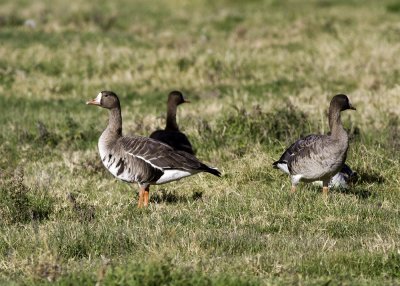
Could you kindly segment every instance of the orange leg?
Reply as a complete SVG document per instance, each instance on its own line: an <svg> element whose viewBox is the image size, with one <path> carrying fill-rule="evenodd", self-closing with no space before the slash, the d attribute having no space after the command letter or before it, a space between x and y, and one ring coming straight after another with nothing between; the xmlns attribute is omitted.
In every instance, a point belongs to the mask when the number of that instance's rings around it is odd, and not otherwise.
<svg viewBox="0 0 400 286"><path fill-rule="evenodd" d="M141 187L140 186L139 192L138 207L138 208L142 208L143 206L143 202L145 189Z"/></svg>
<svg viewBox="0 0 400 286"><path fill-rule="evenodd" d="M322 193L324 197L325 200L328 197L329 187L328 188L329 184L329 180L323 180L322 183Z"/></svg>
<svg viewBox="0 0 400 286"><path fill-rule="evenodd" d="M323 194L324 198L327 198L329 189L328 184L329 184L329 180L324 180L323 183Z"/></svg>
<svg viewBox="0 0 400 286"><path fill-rule="evenodd" d="M292 185L291 190L292 193L296 192L296 186Z"/></svg>
<svg viewBox="0 0 400 286"><path fill-rule="evenodd" d="M326 186L324 186L323 189L323 196L327 197L328 195L329 188Z"/></svg>
<svg viewBox="0 0 400 286"><path fill-rule="evenodd" d="M147 207L149 202L149 186L147 186L144 190L144 206Z"/></svg>

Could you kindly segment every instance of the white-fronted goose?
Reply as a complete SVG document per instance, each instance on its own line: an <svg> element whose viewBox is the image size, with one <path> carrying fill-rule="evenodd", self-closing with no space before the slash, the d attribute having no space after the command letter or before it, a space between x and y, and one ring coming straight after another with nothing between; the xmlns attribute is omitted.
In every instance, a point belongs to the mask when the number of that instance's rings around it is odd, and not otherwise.
<svg viewBox="0 0 400 286"><path fill-rule="evenodd" d="M340 171L330 179L328 186L329 188L333 187L340 188L348 188L349 184L350 184L356 180L358 176L356 172L355 172L346 164L344 164ZM298 151L302 146L307 144L308 138L310 136L316 136L314 135L310 135L300 139L294 143L289 147L286 150L282 155L279 160L273 163L274 168L279 169L285 173L291 175L288 168L287 163L290 157ZM322 181L315 181L316 184L322 185Z"/></svg>
<svg viewBox="0 0 400 286"><path fill-rule="evenodd" d="M220 173L216 168L211 168L201 162L194 156L185 152L175 150L171 147L163 143L150 138L135 136L126 137L122 135L122 119L119 99L116 94L110 91L103 91L98 94L96 98L86 103L109 109L109 120L107 128L105 129L99 139L98 146L101 159L106 168L116 177L127 182L137 182L140 188L138 206L140 207L148 205L150 185L162 184L177 180L201 172L207 172L220 177Z"/></svg>
<svg viewBox="0 0 400 286"><path fill-rule="evenodd" d="M180 132L176 119L177 106L183 103L188 103L189 101L185 99L180 91L173 91L168 94L167 109L167 113L166 126L164 130L157 130L152 133L149 137L167 144L177 150L183 151L195 155L191 144L187 137L184 133Z"/></svg>
<svg viewBox="0 0 400 286"><path fill-rule="evenodd" d="M337 94L331 101L329 109L329 123L331 135L309 135L297 141L288 148L283 154L279 160L273 163L274 168L278 168L291 175L292 189L293 193L296 189L296 185L301 181L306 182L323 181L323 192L326 196L328 192L328 185L333 176L337 174L342 169L346 159L349 142L348 134L343 127L340 116L340 112L349 109L356 110L351 104L347 96L343 94Z"/></svg>

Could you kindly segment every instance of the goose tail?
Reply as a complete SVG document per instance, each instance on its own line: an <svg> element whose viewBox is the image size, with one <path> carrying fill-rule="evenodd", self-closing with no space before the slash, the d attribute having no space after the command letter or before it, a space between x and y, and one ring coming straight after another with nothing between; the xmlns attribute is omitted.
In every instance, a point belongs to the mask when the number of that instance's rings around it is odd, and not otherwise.
<svg viewBox="0 0 400 286"><path fill-rule="evenodd" d="M221 177L221 173L218 169L213 167L209 167L205 165L206 169L205 167L204 171L214 175L218 177Z"/></svg>
<svg viewBox="0 0 400 286"><path fill-rule="evenodd" d="M288 167L288 165L286 161L279 160L277 161L272 164L274 169L279 169L285 173L290 174Z"/></svg>

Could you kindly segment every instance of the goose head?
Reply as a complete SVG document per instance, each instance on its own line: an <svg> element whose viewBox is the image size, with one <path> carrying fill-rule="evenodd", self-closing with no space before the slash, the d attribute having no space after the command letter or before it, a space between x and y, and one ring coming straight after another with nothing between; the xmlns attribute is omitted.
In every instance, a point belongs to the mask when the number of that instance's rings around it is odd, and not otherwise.
<svg viewBox="0 0 400 286"><path fill-rule="evenodd" d="M352 110L356 110L356 108L352 106L348 97L344 94L338 94L333 97L330 104L331 106L332 107L341 111L348 110L348 109Z"/></svg>
<svg viewBox="0 0 400 286"><path fill-rule="evenodd" d="M168 104L171 105L175 105L175 106L179 105L183 103L189 103L191 102L185 99L180 91L173 91L169 93L168 98Z"/></svg>
<svg viewBox="0 0 400 286"><path fill-rule="evenodd" d="M97 96L95 99L86 102L86 104L90 105L94 105L109 109L120 108L120 105L119 100L117 96L114 92L110 91L101 91Z"/></svg>

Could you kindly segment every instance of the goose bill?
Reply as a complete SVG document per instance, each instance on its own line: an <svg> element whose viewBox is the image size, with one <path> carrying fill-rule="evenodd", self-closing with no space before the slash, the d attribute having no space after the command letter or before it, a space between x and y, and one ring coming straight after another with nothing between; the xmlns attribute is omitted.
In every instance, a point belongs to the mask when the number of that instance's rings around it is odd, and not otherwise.
<svg viewBox="0 0 400 286"><path fill-rule="evenodd" d="M103 94L99 93L96 98L86 102L87 105L95 105L99 106L101 105L101 101L102 95Z"/></svg>

